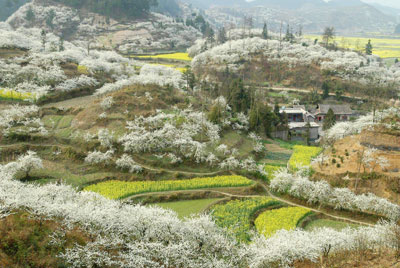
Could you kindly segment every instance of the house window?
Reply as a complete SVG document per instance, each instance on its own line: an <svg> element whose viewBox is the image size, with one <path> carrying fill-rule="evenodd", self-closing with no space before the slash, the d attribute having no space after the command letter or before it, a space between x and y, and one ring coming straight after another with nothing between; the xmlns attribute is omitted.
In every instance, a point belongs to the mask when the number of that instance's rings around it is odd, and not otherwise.
<svg viewBox="0 0 400 268"><path fill-rule="evenodd" d="M322 117L318 117L318 121L322 121Z"/></svg>

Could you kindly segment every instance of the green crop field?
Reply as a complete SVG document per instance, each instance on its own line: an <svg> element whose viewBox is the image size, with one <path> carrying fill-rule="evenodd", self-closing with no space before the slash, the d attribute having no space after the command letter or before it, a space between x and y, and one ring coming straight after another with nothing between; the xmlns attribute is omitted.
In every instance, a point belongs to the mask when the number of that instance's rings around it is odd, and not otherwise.
<svg viewBox="0 0 400 268"><path fill-rule="evenodd" d="M165 209L169 209L175 211L178 215L178 217L182 219L186 217L188 217L194 214L200 214L212 204L216 202L221 199L202 199L198 200L188 200L173 202L157 203L153 205L155 205L161 207Z"/></svg>

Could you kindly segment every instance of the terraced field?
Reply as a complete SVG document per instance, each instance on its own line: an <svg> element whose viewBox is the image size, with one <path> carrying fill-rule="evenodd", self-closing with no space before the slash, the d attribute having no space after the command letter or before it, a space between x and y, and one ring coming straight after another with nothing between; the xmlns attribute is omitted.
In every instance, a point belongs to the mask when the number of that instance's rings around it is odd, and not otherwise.
<svg viewBox="0 0 400 268"><path fill-rule="evenodd" d="M251 218L257 211L273 206L278 205L281 203L273 199L265 197L266 198L254 198L250 199L238 200L231 201L225 204L218 205L212 208L212 216L218 225L222 227L226 228L240 241L250 241L250 232L252 228L251 222Z"/></svg>
<svg viewBox="0 0 400 268"><path fill-rule="evenodd" d="M230 187L239 187L252 185L254 182L246 178L239 176L218 176L220 177L198 178L186 180L148 181L128 182L120 181L108 181L86 187L84 190L98 193L110 199L121 199L138 194L153 192L159 192L185 190Z"/></svg>
<svg viewBox="0 0 400 268"><path fill-rule="evenodd" d="M288 230L292 230L297 227L299 222L307 216L313 214L310 210L300 207L286 207L288 208L283 208L272 210L268 210L262 213L255 221L255 225L258 232L266 236L267 238L272 236L278 231L282 229Z"/></svg>

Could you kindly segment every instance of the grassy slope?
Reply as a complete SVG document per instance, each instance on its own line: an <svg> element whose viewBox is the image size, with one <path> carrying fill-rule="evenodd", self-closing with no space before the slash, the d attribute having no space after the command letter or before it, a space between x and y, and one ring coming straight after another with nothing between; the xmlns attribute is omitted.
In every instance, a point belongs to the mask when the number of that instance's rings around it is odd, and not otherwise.
<svg viewBox="0 0 400 268"><path fill-rule="evenodd" d="M190 200L173 202L157 203L153 205L159 206L165 209L170 209L176 212L177 213L179 218L183 218L191 216L193 214L200 214L212 204L216 202L221 199L214 198L216 199L210 199Z"/></svg>

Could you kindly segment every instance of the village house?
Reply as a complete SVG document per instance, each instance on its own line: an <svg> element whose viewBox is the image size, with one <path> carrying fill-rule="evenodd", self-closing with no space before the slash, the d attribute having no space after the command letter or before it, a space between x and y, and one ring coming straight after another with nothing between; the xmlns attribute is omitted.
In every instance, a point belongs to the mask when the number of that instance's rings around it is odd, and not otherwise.
<svg viewBox="0 0 400 268"><path fill-rule="evenodd" d="M353 117L355 117L355 113L351 108L349 105L337 105L323 104L319 104L316 109L314 113L315 118L315 122L319 124L320 125L322 125L327 114L331 108L336 117L336 122L348 121Z"/></svg>
<svg viewBox="0 0 400 268"><path fill-rule="evenodd" d="M286 114L288 119L288 125L289 129L288 138L292 140L304 140L308 132L309 134L309 140L312 141L319 139L319 130L320 126L315 122L315 116L306 110L305 106L301 105L295 105L289 108L284 107L280 110L280 114Z"/></svg>

